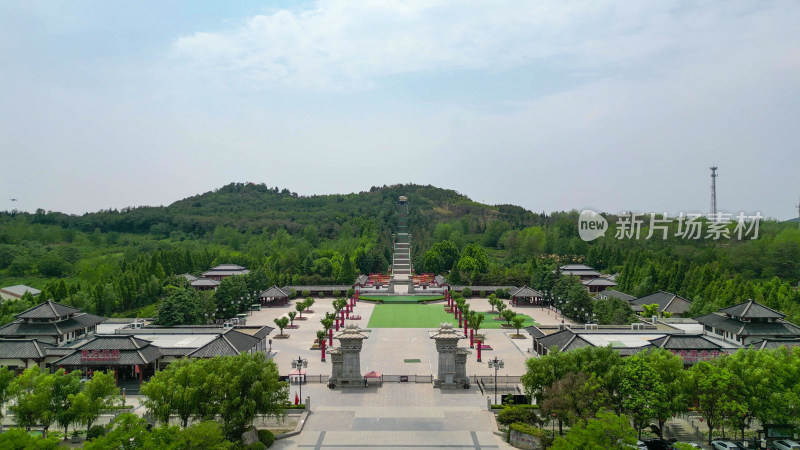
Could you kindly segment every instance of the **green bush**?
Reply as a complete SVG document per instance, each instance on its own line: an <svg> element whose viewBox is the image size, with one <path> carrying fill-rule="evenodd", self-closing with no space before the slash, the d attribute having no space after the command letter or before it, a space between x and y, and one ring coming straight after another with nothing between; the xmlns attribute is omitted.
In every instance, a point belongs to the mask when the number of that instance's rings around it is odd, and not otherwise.
<svg viewBox="0 0 800 450"><path fill-rule="evenodd" d="M508 290L504 289L499 289L495 291L495 294L498 298L503 299L509 299L510 297Z"/></svg>
<svg viewBox="0 0 800 450"><path fill-rule="evenodd" d="M305 298L310 296L311 294L309 290L304 290L301 292L301 296Z"/></svg>
<svg viewBox="0 0 800 450"><path fill-rule="evenodd" d="M338 297L337 298L341 296L341 291L337 290L334 290L332 293L334 297Z"/></svg>
<svg viewBox="0 0 800 450"><path fill-rule="evenodd" d="M547 436L547 431L522 423L513 423L509 425L509 429L510 429L527 434L538 437L542 438Z"/></svg>
<svg viewBox="0 0 800 450"><path fill-rule="evenodd" d="M466 287L464 289L463 287L462 293L463 297L470 297L472 294L472 292L470 288Z"/></svg>
<svg viewBox="0 0 800 450"><path fill-rule="evenodd" d="M262 442L258 441L246 447L247 450L263 450L267 448L267 446Z"/></svg>
<svg viewBox="0 0 800 450"><path fill-rule="evenodd" d="M274 443L275 437L271 431L266 429L261 429L263 430L258 430L258 434L260 442L264 444L266 447L270 447Z"/></svg>
<svg viewBox="0 0 800 450"><path fill-rule="evenodd" d="M497 418L498 422L504 425L509 425L517 422L527 424L536 424L538 421L538 417L533 409L517 407L518 406L510 406L512 407L507 407L498 413Z"/></svg>
<svg viewBox="0 0 800 450"><path fill-rule="evenodd" d="M484 298L486 298L487 294L486 296L486 292L485 290L481 290L479 293L479 297Z"/></svg>
<svg viewBox="0 0 800 450"><path fill-rule="evenodd" d="M87 435L87 440L92 440L96 438L101 437L105 435L106 431L105 427L100 425L94 425L88 430Z"/></svg>

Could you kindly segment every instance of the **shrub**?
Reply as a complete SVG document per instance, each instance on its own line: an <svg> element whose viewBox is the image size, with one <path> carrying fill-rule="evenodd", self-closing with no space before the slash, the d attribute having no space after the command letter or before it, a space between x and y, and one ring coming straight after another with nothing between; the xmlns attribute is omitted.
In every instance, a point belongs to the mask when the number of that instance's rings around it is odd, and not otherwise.
<svg viewBox="0 0 800 450"><path fill-rule="evenodd" d="M495 291L495 294L498 298L503 299L509 299L510 297L508 290L504 289L499 289Z"/></svg>
<svg viewBox="0 0 800 450"><path fill-rule="evenodd" d="M305 297L309 297L311 294L309 290L303 290L301 294L301 296L305 298Z"/></svg>
<svg viewBox="0 0 800 450"><path fill-rule="evenodd" d="M527 424L536 424L538 421L538 417L533 409L513 406L504 408L497 416L497 421L504 425L509 425L516 422Z"/></svg>
<svg viewBox="0 0 800 450"><path fill-rule="evenodd" d="M479 297L484 298L486 298L487 295L485 290L481 290L479 293Z"/></svg>
<svg viewBox="0 0 800 450"><path fill-rule="evenodd" d="M87 440L92 440L96 438L101 437L105 435L106 431L105 427L100 425L94 425L88 430L87 435Z"/></svg>
<svg viewBox="0 0 800 450"><path fill-rule="evenodd" d="M324 292L322 291L320 291L318 295L320 298L324 297Z"/></svg>
<svg viewBox="0 0 800 450"><path fill-rule="evenodd" d="M355 293L355 289L353 288L349 288L346 293L346 296L352 298Z"/></svg>
<svg viewBox="0 0 800 450"><path fill-rule="evenodd" d="M258 430L259 441L267 447L269 447L274 443L275 437L271 431L266 429L261 429L263 430Z"/></svg>
<svg viewBox="0 0 800 450"><path fill-rule="evenodd" d="M470 288L466 287L464 289L463 287L462 293L463 297L470 297L472 294L472 292Z"/></svg>
<svg viewBox="0 0 800 450"><path fill-rule="evenodd" d="M246 447L247 450L263 450L267 448L267 446L262 442L258 441Z"/></svg>
<svg viewBox="0 0 800 450"><path fill-rule="evenodd" d="M332 294L333 294L333 296L338 298L339 297L341 296L341 291L337 290L334 290Z"/></svg>

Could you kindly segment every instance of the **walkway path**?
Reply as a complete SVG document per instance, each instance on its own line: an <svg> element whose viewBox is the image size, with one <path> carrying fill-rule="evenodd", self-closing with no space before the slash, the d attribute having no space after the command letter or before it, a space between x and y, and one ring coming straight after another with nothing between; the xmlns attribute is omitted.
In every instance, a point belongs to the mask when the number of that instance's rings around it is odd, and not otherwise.
<svg viewBox="0 0 800 450"><path fill-rule="evenodd" d="M362 390L329 390L324 385L312 386L310 395L312 399L311 413L300 435L275 442L273 449L302 448L316 449L353 448L405 449L414 448L484 449L506 449L511 448L493 433L485 398L476 390L445 390L433 389L430 384L388 383L381 387L372 387Z"/></svg>

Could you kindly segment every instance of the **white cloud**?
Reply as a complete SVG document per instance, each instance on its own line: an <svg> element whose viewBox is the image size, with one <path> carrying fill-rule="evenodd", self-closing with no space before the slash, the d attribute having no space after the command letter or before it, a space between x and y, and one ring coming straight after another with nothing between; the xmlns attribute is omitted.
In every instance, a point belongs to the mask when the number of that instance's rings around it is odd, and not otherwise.
<svg viewBox="0 0 800 450"><path fill-rule="evenodd" d="M669 60L670 54L686 52L703 45L710 33L722 32L726 39L738 40L736 31L759 19L760 2L709 2L702 5L686 5L679 2L553 1L522 2L516 1L475 2L450 0L358 2L347 0L320 0L305 9L283 9L251 17L224 30L199 32L176 39L172 54L189 62L193 68L256 82L315 88L355 88L374 85L378 77L395 74L458 69L502 69L535 63L546 58L559 57L578 70L649 68ZM769 4L765 9L789 17L796 16L796 2Z"/></svg>

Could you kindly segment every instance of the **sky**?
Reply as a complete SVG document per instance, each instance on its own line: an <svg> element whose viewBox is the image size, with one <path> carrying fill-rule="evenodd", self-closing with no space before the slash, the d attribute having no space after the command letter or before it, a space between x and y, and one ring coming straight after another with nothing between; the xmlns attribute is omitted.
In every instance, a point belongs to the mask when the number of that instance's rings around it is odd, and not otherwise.
<svg viewBox="0 0 800 450"><path fill-rule="evenodd" d="M76 214L103 209L166 204L234 182L265 183L305 195L367 191L372 186L414 183L453 189L483 203L520 205L536 212L591 208L599 211L708 212L710 207L710 165L718 166L717 194L720 211L756 213L781 219L797 218L800 195L800 1L605 1L325 0L298 2L50 1L0 2L0 210L51 210Z"/></svg>

